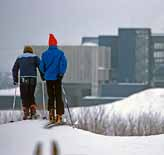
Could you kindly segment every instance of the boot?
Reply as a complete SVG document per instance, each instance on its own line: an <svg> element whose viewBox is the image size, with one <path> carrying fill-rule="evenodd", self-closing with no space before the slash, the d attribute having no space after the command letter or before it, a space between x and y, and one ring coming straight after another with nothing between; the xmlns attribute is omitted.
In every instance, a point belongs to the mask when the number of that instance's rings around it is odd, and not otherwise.
<svg viewBox="0 0 164 155"><path fill-rule="evenodd" d="M32 119L37 119L36 109L36 105L34 104L33 103L30 107L31 120Z"/></svg>
<svg viewBox="0 0 164 155"><path fill-rule="evenodd" d="M30 118L29 113L29 108L25 107L23 107L24 117L23 115L23 120L29 119Z"/></svg>
<svg viewBox="0 0 164 155"><path fill-rule="evenodd" d="M57 114L56 118L55 119L55 123L58 124L62 123L62 115Z"/></svg>
<svg viewBox="0 0 164 155"><path fill-rule="evenodd" d="M55 113L54 109L50 109L49 112L49 121L53 123L55 122L55 116L54 111Z"/></svg>

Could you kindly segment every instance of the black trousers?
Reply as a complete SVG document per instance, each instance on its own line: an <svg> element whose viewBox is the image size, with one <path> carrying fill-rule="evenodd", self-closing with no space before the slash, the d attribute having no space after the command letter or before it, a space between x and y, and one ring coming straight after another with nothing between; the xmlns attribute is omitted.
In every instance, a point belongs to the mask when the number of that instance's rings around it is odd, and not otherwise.
<svg viewBox="0 0 164 155"><path fill-rule="evenodd" d="M55 108L55 104L54 101L56 101L56 114L62 115L63 113L64 115L64 104L62 98L62 89L61 84L62 84L61 80L47 80L46 83L47 87L48 99L48 110L53 109Z"/></svg>
<svg viewBox="0 0 164 155"><path fill-rule="evenodd" d="M34 96L36 85L36 78L34 77L24 77L22 78L21 76L20 81L20 93L22 101L22 106L28 108L32 105L35 104L35 96Z"/></svg>

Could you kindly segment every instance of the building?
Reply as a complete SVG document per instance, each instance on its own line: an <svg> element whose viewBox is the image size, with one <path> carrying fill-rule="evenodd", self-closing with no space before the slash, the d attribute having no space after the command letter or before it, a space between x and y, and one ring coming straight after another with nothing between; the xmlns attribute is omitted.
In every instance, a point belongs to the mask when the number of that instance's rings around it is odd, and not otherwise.
<svg viewBox="0 0 164 155"><path fill-rule="evenodd" d="M150 65L151 63L150 58L149 60L152 51L151 50L151 30L148 28L136 28L128 29L122 28L124 29L119 29L118 49L118 81L121 82L141 83L150 83L149 74L150 76L151 70Z"/></svg>
<svg viewBox="0 0 164 155"><path fill-rule="evenodd" d="M160 78L163 79L163 73L160 73L156 70L161 70L163 62L162 53L163 49L164 35L160 34L152 34L150 28L119 28L118 33L118 35L102 35L98 36L98 46L103 47L110 47L111 49L111 76L109 81L112 82L121 82L140 83L144 83L150 85L151 85L152 81L156 80ZM87 40L84 41L87 42Z"/></svg>
<svg viewBox="0 0 164 155"><path fill-rule="evenodd" d="M110 48L109 47L87 46L59 46L59 49L63 50L68 60L68 67L67 72L64 77L63 82L64 87L66 90L68 97L72 100L73 106L79 106L82 98L86 96L97 96L98 94L98 86L103 83L109 83L110 72L111 68ZM41 56L41 53L47 49L47 46L33 46L34 51L37 55ZM40 87L38 83L37 96L38 96L43 93L39 91L41 87L41 85ZM42 100L41 95L37 98L38 102L42 103Z"/></svg>
<svg viewBox="0 0 164 155"><path fill-rule="evenodd" d="M99 36L98 39L98 46L103 47L110 47L111 49L111 74L110 81L116 81L118 76L118 36Z"/></svg>
<svg viewBox="0 0 164 155"><path fill-rule="evenodd" d="M123 98L128 96L132 94L143 90L153 86L155 87L157 86L164 87L164 35L160 34L152 34L150 28L119 28L118 35L102 35L98 36L98 46L103 47L111 47L111 67L109 83L104 83L99 85L98 90L98 98L102 97L106 97L106 102L109 102L110 98L116 99ZM97 102L97 97L92 100L91 96L86 99L90 102Z"/></svg>
<svg viewBox="0 0 164 155"><path fill-rule="evenodd" d="M153 78L152 84L156 86L164 86L164 34L152 34L152 43L153 59L153 69L152 74L153 72L153 76L152 80Z"/></svg>
<svg viewBox="0 0 164 155"><path fill-rule="evenodd" d="M59 46L65 53L68 60L68 70L63 80L63 84L66 91L69 99L73 103L72 106L95 104L108 103L117 100L119 100L132 94L143 90L153 86L164 87L164 35L160 34L152 34L150 28L120 28L118 31L118 35L101 35L97 37L83 37L81 42L82 46ZM40 56L43 51L48 48L45 46L33 46L35 53ZM38 91L39 93L41 87L39 85ZM41 100L41 96L37 98Z"/></svg>
<svg viewBox="0 0 164 155"><path fill-rule="evenodd" d="M89 44L98 45L98 37L82 37L81 42L82 45L85 45L89 43Z"/></svg>

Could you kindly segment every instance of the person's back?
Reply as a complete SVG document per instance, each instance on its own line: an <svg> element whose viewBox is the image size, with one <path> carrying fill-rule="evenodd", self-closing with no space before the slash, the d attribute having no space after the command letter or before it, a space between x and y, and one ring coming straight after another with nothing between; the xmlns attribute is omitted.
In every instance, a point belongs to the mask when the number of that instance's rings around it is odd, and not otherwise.
<svg viewBox="0 0 164 155"><path fill-rule="evenodd" d="M67 61L65 56L63 52L57 48L57 41L53 34L50 34L49 37L49 49L48 47L47 51L43 52L41 61L40 65L40 69L44 75L44 77L46 81L48 97L48 103L49 119L51 122L60 123L62 120L62 116L64 113L64 104L62 100L62 79L66 71L67 65ZM55 114L55 109L54 100L56 100L56 112L57 116L55 118L54 112Z"/></svg>
<svg viewBox="0 0 164 155"><path fill-rule="evenodd" d="M37 68L39 64L39 60L37 56L35 54L29 53L25 53L21 55L17 58L19 59L17 60L20 66L20 76L34 76L38 75L35 73L37 73L36 68Z"/></svg>
<svg viewBox="0 0 164 155"><path fill-rule="evenodd" d="M15 62L12 71L14 84L15 86L18 82L18 73L20 70L20 90L22 103L24 114L23 120L24 119L30 118L34 116L35 118L36 110L36 106L34 94L36 85L37 75L37 67L39 67L40 61L39 57L34 54L33 55L33 50L30 46L26 46L24 49L24 53L17 58Z"/></svg>
<svg viewBox="0 0 164 155"><path fill-rule="evenodd" d="M20 71L20 77L35 77L37 76L37 72L36 68L39 67L40 61L39 57L34 54L33 53L33 49L28 46L24 48L24 53L19 56L17 57L19 58L17 58L12 70L13 76L15 82L18 82L18 71Z"/></svg>
<svg viewBox="0 0 164 155"><path fill-rule="evenodd" d="M59 74L64 74L66 69L66 60L62 60L65 59L63 51L60 50L56 47L58 46L49 46L48 50L43 53L42 57L41 66L45 72L45 79L48 80L57 80L58 73ZM44 62L44 66L42 66L42 61Z"/></svg>

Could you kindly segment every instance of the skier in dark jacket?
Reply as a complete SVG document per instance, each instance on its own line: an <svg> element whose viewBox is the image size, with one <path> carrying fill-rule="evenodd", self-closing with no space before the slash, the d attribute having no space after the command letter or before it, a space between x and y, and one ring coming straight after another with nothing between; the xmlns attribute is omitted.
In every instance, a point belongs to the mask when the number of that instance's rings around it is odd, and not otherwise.
<svg viewBox="0 0 164 155"><path fill-rule="evenodd" d="M23 119L35 118L36 116L36 106L34 94L36 86L37 76L37 68L39 67L40 61L39 57L34 54L33 55L33 50L31 46L26 46L24 49L24 53L17 58L12 69L12 73L13 77L14 85L17 85L18 83L18 73L20 70L20 92L22 101L22 105L24 113Z"/></svg>
<svg viewBox="0 0 164 155"><path fill-rule="evenodd" d="M53 34L50 34L49 37L49 47L42 55L42 57L40 65L40 69L44 75L44 77L46 81L48 97L48 104L49 118L50 122L55 122L56 124L61 123L62 119L62 115L64 114L64 104L62 100L62 80L64 75L66 71L67 65L67 61L63 51L59 50L57 47L57 41ZM54 100L56 100L56 118L55 115L55 111Z"/></svg>

